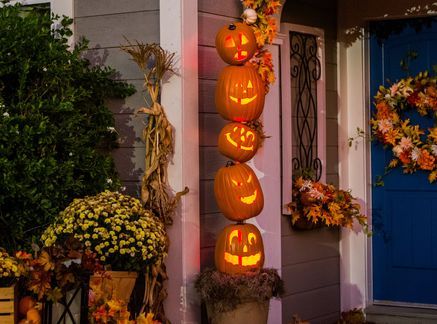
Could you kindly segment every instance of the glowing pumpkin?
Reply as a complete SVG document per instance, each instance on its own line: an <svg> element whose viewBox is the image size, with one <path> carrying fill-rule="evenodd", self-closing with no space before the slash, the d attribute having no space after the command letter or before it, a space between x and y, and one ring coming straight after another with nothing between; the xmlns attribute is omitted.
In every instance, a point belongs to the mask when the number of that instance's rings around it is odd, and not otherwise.
<svg viewBox="0 0 437 324"><path fill-rule="evenodd" d="M233 122L224 126L219 135L218 140L218 148L220 153L238 162L245 162L251 159L256 154L259 144L259 136L257 132L244 124Z"/></svg>
<svg viewBox="0 0 437 324"><path fill-rule="evenodd" d="M265 98L265 89L263 81L255 69L249 65L243 66L228 66L223 69L218 80L215 93L215 99L216 109L223 118L231 121L244 122L257 119L261 114L263 110Z"/></svg>
<svg viewBox="0 0 437 324"><path fill-rule="evenodd" d="M252 28L243 23L234 23L223 27L217 32L215 43L217 52L226 63L233 65L241 65L250 59L255 53L257 49L257 45L255 35Z"/></svg>
<svg viewBox="0 0 437 324"><path fill-rule="evenodd" d="M220 234L216 242L215 255L215 263L216 267L219 271L231 274L240 274L255 269L259 269L263 266L264 260L264 249L261 235L257 227L251 224L233 224L225 227Z"/></svg>
<svg viewBox="0 0 437 324"><path fill-rule="evenodd" d="M242 221L256 216L262 211L264 204L264 199L262 190L259 182L253 170L246 164L240 164L230 165L220 168L217 172L214 183L214 189L215 197L218 207L225 217L233 221Z"/></svg>

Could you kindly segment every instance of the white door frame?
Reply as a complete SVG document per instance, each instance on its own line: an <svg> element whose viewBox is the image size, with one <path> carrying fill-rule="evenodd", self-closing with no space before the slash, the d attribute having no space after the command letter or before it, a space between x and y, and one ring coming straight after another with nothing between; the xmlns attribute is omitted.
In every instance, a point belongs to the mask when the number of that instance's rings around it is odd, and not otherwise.
<svg viewBox="0 0 437 324"><path fill-rule="evenodd" d="M371 185L370 162L370 149L368 141L364 140L356 141L350 148L348 144L348 138L355 135L357 127L367 130L369 97L368 84L369 77L368 66L368 44L367 37L362 37L349 46L342 44L338 44L338 79L339 113L338 118L340 127L339 132L339 169L340 187L351 189L354 196L359 198L362 210L368 217L369 224L371 229ZM342 229L340 244L340 274L341 296L341 310L349 310L355 308L364 308L372 303L372 270L371 239L367 237L357 227L357 230Z"/></svg>

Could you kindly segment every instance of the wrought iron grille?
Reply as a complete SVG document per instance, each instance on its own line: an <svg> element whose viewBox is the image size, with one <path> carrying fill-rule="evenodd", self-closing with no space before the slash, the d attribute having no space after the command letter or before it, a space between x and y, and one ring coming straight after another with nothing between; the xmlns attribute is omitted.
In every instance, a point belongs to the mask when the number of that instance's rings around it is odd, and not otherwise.
<svg viewBox="0 0 437 324"><path fill-rule="evenodd" d="M60 324L64 323L81 324L85 324L89 323L88 318L88 302L89 286L88 284L89 280L89 275L84 280L82 284L78 285L74 290L70 298L63 297L59 302L64 306L64 309L58 320L55 320L52 316L53 303L50 301L45 301L43 309L42 324ZM76 321L70 309L71 306L75 299L80 294L80 320Z"/></svg>
<svg viewBox="0 0 437 324"><path fill-rule="evenodd" d="M292 31L290 34L290 59L292 87L291 91L294 99L292 104L293 146L292 162L293 166L294 174L299 173L309 176L318 181L322 174L322 162L317 156L317 82L320 78L321 74L321 66L319 58L317 57L318 49L317 40L316 36Z"/></svg>

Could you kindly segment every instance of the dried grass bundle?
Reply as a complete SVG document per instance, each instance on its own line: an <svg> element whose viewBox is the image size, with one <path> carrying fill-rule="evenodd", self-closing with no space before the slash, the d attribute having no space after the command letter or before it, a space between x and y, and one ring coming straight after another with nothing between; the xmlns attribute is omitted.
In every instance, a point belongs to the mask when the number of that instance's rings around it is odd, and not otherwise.
<svg viewBox="0 0 437 324"><path fill-rule="evenodd" d="M212 269L208 269L202 272L197 278L195 286L201 297L202 301L213 306L217 312L223 312L230 311L236 308L238 304L245 302L252 301L264 302L269 300L273 297L279 297L283 292L283 282L279 276L276 269L270 269L266 268L256 272L248 272L243 275L232 275L220 272Z"/></svg>
<svg viewBox="0 0 437 324"><path fill-rule="evenodd" d="M144 76L144 88L150 96L150 102L144 97L147 107L141 107L137 112L147 114L143 136L146 148L145 165L145 171L142 179L141 190L141 199L145 207L152 210L155 214L159 216L166 225L172 224L172 217L179 201L182 195L188 193L188 188L173 195L168 185L167 170L170 159L174 151L173 136L173 127L168 120L164 110L159 101L162 82L166 73L175 73L174 66L174 59L175 53L171 53L163 49L157 44L144 44L137 41L134 45L128 41L128 45L121 47L122 50L129 54L142 71Z"/></svg>

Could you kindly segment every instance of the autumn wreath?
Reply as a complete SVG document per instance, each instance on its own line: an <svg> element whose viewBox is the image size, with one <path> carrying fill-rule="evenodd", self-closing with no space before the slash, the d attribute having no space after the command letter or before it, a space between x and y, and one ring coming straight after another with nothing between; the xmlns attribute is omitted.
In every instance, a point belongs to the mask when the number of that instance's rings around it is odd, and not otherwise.
<svg viewBox="0 0 437 324"><path fill-rule="evenodd" d="M386 147L391 149L393 153L393 159L388 163L387 170L401 165L405 173L413 173L418 170L422 170L430 172L428 178L431 183L437 179L437 124L426 130L421 129L419 125L412 125L409 118L402 118L406 111L414 109L422 116L437 118L437 92L436 87L437 77L430 77L427 72L423 72L414 77L410 77L403 79L387 88L381 85L375 99L376 110L371 120L372 133L375 139L382 143Z"/></svg>

